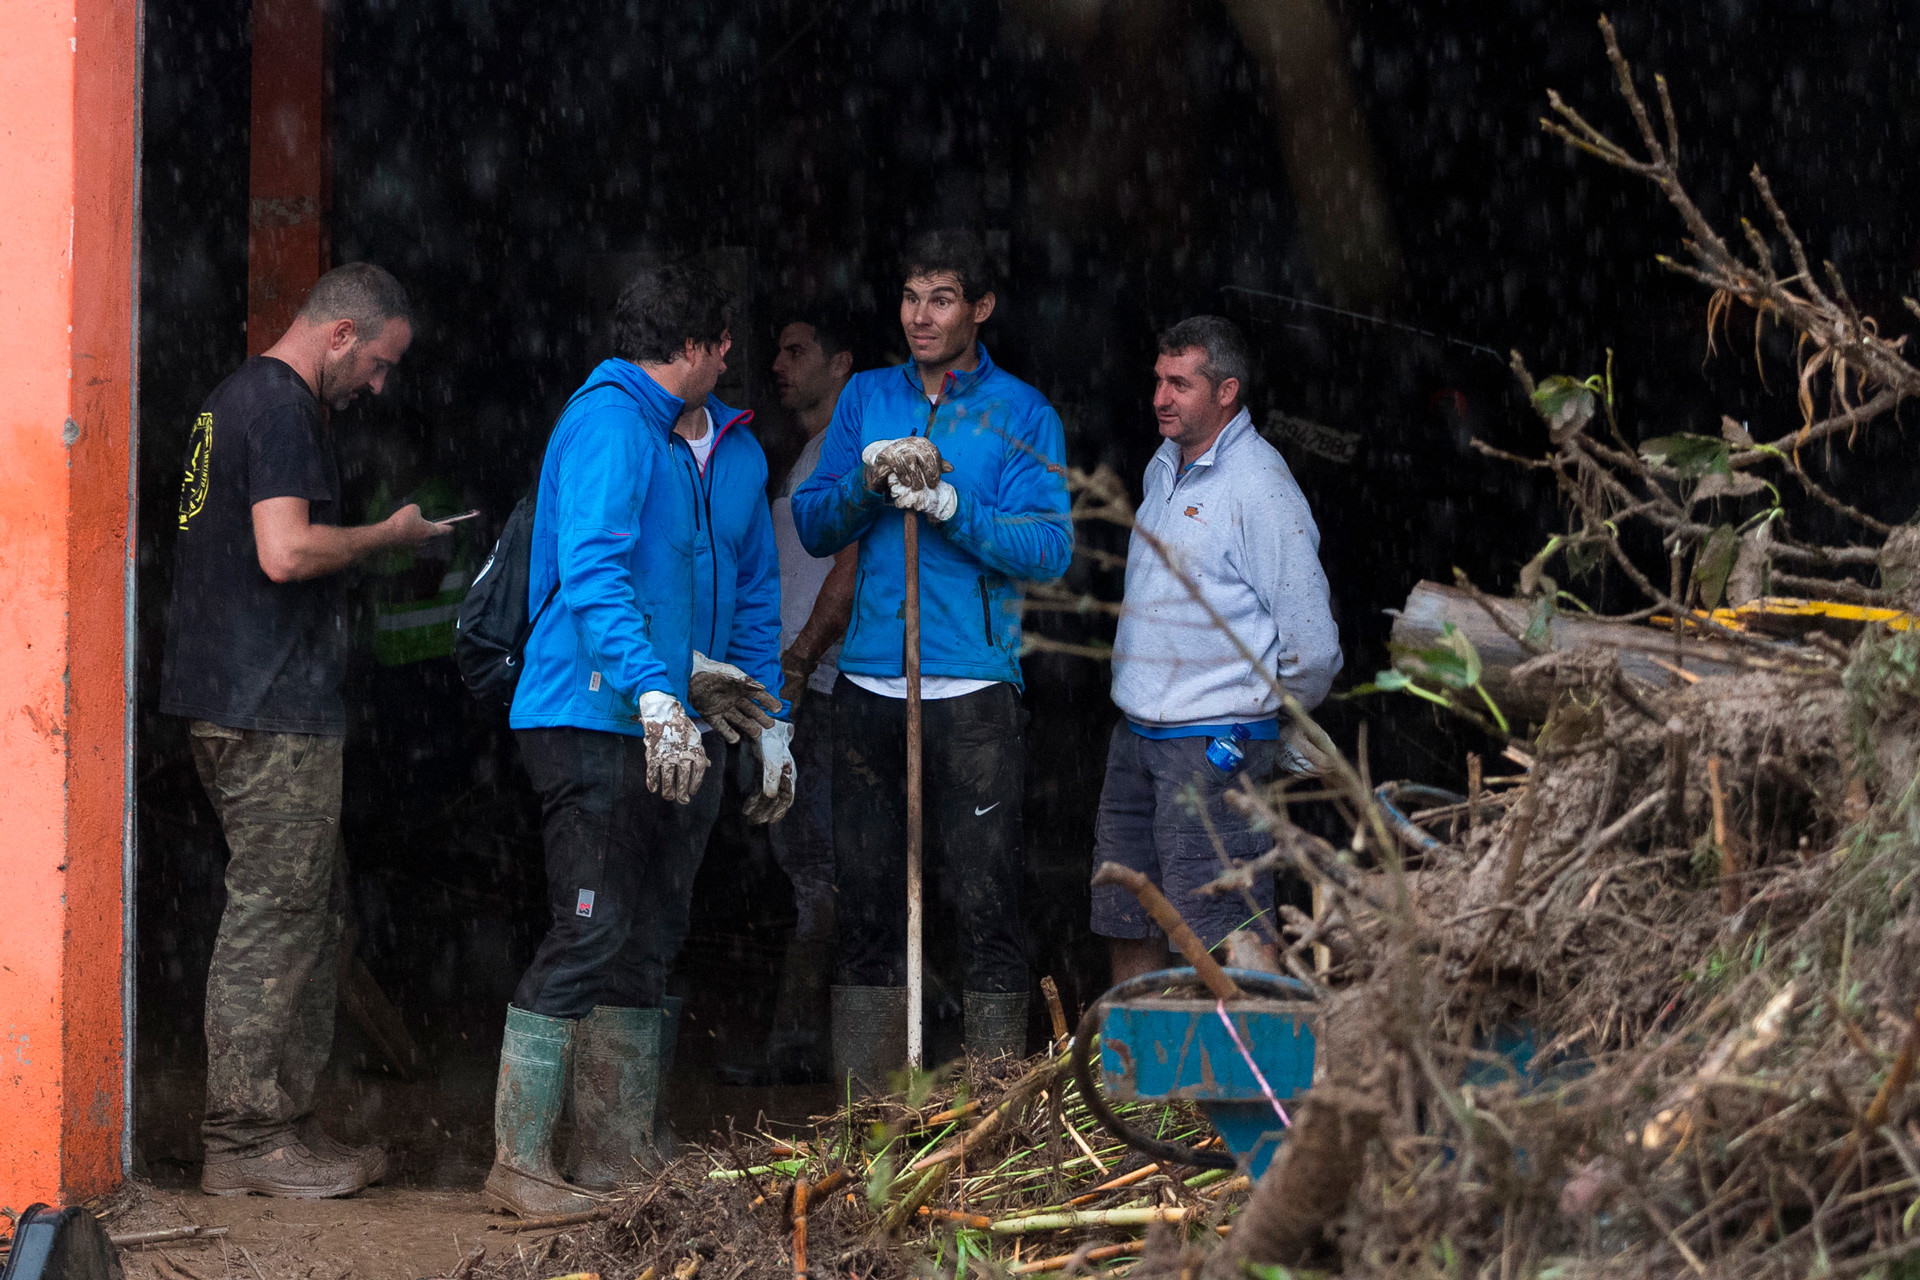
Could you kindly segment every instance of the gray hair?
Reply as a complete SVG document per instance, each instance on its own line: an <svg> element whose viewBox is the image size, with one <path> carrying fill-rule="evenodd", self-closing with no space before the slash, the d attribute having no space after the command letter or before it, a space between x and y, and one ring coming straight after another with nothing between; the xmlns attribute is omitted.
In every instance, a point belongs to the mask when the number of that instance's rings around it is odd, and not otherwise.
<svg viewBox="0 0 1920 1280"><path fill-rule="evenodd" d="M376 337L389 321L396 318L411 321L410 305L406 290L391 273L372 263L355 262L333 269L319 279L307 296L298 313L299 317L311 324L327 324L343 319L352 320L360 337L369 340Z"/></svg>
<svg viewBox="0 0 1920 1280"><path fill-rule="evenodd" d="M1158 335L1159 354L1172 355L1193 348L1200 348L1205 353L1198 370L1216 390L1226 379L1236 379L1239 384L1238 400L1244 400L1250 383L1251 364L1245 340L1239 328L1226 318L1212 315L1199 315L1184 319Z"/></svg>

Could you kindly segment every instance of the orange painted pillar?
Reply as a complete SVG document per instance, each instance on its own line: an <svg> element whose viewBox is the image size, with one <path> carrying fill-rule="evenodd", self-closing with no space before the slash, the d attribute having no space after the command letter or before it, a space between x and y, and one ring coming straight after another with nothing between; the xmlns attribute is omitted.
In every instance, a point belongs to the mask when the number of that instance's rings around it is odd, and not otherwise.
<svg viewBox="0 0 1920 1280"><path fill-rule="evenodd" d="M327 234L331 161L326 107L329 92L326 0L253 0L247 348L250 355L265 351L285 330L313 284L330 266L331 248Z"/></svg>
<svg viewBox="0 0 1920 1280"><path fill-rule="evenodd" d="M127 608L133 473L140 10L138 0L14 0L0 6L0 328L0 598L0 1092L0 1206L83 1198L113 1187L122 1175L126 1076L124 907L129 833Z"/></svg>

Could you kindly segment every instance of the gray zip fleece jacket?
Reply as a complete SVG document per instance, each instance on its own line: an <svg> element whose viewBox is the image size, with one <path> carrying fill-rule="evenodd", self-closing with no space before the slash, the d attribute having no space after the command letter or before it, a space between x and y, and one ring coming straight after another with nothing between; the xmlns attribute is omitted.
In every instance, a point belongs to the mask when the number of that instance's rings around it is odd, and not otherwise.
<svg viewBox="0 0 1920 1280"><path fill-rule="evenodd" d="M1115 641L1112 699L1127 717L1150 728L1260 721L1276 715L1280 702L1260 672L1271 673L1310 710L1324 699L1344 660L1330 608L1328 583L1318 558L1319 532L1306 502L1280 453L1256 432L1244 408L1184 475L1179 474L1179 447L1166 440L1149 464L1127 563L1124 604ZM1250 666L1141 534L1155 536L1260 664Z"/></svg>

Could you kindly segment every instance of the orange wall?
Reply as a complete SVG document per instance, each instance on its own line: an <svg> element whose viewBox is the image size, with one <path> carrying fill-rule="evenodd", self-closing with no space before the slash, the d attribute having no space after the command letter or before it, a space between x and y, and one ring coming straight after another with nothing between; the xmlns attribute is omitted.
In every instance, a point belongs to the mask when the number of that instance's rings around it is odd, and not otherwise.
<svg viewBox="0 0 1920 1280"><path fill-rule="evenodd" d="M137 0L6 0L0 9L0 416L0 840L0 1205L85 1198L120 1180L124 1088L122 862L126 807L125 581L128 568L133 417L139 10Z"/></svg>

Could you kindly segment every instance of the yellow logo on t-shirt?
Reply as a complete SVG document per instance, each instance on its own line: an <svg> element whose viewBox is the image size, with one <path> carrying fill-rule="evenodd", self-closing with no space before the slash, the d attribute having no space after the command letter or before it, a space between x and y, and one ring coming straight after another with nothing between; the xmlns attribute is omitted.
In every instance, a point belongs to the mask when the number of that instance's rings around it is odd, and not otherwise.
<svg viewBox="0 0 1920 1280"><path fill-rule="evenodd" d="M188 462L183 478L179 510L179 528L186 531L192 519L203 509L209 492L214 419L210 412L201 412L191 430L188 443Z"/></svg>

